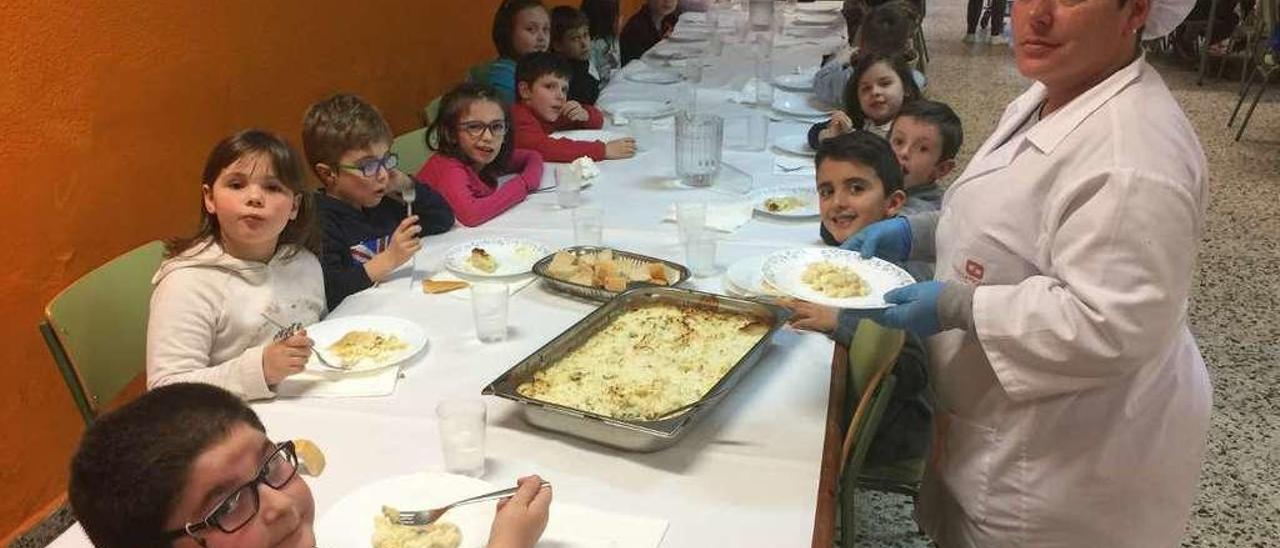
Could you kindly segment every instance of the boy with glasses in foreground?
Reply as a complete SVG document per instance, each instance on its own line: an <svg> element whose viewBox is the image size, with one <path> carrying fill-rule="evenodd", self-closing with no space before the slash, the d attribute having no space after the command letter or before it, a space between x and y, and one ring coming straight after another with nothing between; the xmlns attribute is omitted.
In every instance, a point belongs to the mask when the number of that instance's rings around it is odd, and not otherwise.
<svg viewBox="0 0 1280 548"><path fill-rule="evenodd" d="M354 95L338 94L316 103L308 109L303 122L303 146L308 165L324 187L315 195L324 242L321 259L328 307L331 311L346 297L382 281L394 270L409 261L421 247L420 236L447 232L454 224L454 215L441 195L396 169L398 158L390 149L393 138L388 124L373 106ZM383 198L393 191L413 198L408 204Z"/></svg>
<svg viewBox="0 0 1280 548"><path fill-rule="evenodd" d="M181 383L158 388L117 410L104 415L88 428L71 463L69 493L71 509L97 548L276 547L314 548L317 544L313 528L315 504L309 487L298 473L300 468L294 442L272 443L257 415L235 395L209 384ZM490 533L488 548L531 548L546 526L552 494L536 475L520 479L518 493L500 505Z"/></svg>

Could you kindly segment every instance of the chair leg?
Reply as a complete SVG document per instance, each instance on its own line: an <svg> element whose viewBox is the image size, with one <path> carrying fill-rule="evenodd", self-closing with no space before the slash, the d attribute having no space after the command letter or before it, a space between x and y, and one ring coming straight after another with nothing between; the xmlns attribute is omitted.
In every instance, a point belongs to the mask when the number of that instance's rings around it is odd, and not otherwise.
<svg viewBox="0 0 1280 548"><path fill-rule="evenodd" d="M1269 82L1269 75L1264 75L1260 87L1255 95L1250 107L1246 113L1244 118L1235 138L1235 141L1239 141L1259 101Z"/></svg>
<svg viewBox="0 0 1280 548"><path fill-rule="evenodd" d="M1246 70L1249 74L1240 91L1237 103L1230 118L1229 117L1228 127L1232 127L1239 111L1248 94L1248 92L1257 74L1257 71L1251 64Z"/></svg>
<svg viewBox="0 0 1280 548"><path fill-rule="evenodd" d="M1211 0L1208 16L1203 45L1200 52L1199 72L1196 84L1202 85L1206 71L1208 58L1208 53L1209 47L1212 43L1213 30L1216 11L1218 6L1219 0Z"/></svg>

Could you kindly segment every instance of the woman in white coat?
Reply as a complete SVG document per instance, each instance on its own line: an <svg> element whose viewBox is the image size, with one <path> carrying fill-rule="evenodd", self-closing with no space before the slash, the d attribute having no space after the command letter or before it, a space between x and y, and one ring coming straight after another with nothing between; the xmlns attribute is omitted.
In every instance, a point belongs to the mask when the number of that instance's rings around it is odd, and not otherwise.
<svg viewBox="0 0 1280 548"><path fill-rule="evenodd" d="M1175 28L1191 7L1186 0L1014 0L1012 13L1018 69L1037 83L1007 107L1000 124L946 193L941 211L930 216L892 219L871 225L846 243L847 248L899 261L909 258L936 259L936 279L902 288L888 295L895 306L869 315L878 322L930 337L931 378L938 405L935 443L916 512L921 525L940 547L1172 547L1178 544L1187 523L1202 463L1212 394L1205 366L1187 325L1187 301L1207 204L1207 175L1203 152L1190 124L1156 71L1144 60L1137 38L1160 36Z"/></svg>

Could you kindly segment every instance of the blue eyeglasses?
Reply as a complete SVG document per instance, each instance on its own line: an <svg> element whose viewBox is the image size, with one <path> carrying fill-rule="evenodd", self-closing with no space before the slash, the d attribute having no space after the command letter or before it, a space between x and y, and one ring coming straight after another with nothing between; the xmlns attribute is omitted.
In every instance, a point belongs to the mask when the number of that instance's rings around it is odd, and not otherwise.
<svg viewBox="0 0 1280 548"><path fill-rule="evenodd" d="M392 169L396 168L398 164L398 157L396 153L392 152L388 152L383 158L369 158L361 161L355 164L339 164L340 168L351 170L359 173L366 178L372 178L376 176L380 168L385 168L388 172Z"/></svg>

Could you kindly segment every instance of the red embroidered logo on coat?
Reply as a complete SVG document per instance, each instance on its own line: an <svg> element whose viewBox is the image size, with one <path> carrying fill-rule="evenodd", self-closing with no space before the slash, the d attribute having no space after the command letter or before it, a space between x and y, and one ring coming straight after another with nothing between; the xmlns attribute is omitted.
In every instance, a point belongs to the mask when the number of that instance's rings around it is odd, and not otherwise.
<svg viewBox="0 0 1280 548"><path fill-rule="evenodd" d="M965 265L965 273L971 280L981 282L985 273L985 267L980 263L971 259L967 259Z"/></svg>

